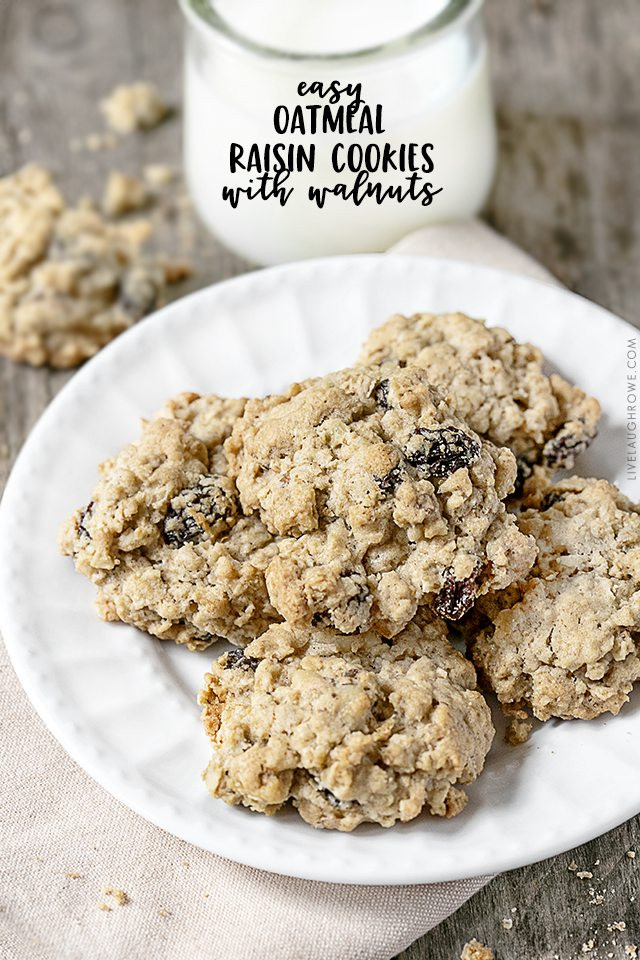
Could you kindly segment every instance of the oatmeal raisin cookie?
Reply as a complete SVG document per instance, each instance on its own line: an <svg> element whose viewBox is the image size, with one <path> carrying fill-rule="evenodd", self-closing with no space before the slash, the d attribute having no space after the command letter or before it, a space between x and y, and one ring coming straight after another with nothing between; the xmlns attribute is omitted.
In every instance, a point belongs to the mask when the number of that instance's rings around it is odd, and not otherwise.
<svg viewBox="0 0 640 960"><path fill-rule="evenodd" d="M596 435L600 412L599 402L555 373L548 377L543 370L543 356L538 349L527 343L519 343L504 329L487 325L460 313L438 315L420 314L409 317L395 316L372 332L363 349L359 362L366 364L391 360L415 363L427 370L430 378L455 405L456 413L483 437L500 446L508 446L518 458L522 476L526 476L531 465L538 463L553 469L572 467L576 457L586 449Z"/></svg>
<svg viewBox="0 0 640 960"><path fill-rule="evenodd" d="M527 572L536 554L532 539L521 533L502 502L514 488L516 462L511 452L483 440L450 411L420 368L393 365L352 368L292 387L287 394L249 401L226 444L230 473L236 481L244 514L259 517L273 534L284 538L266 576L273 605L288 621L334 627L346 633L373 628L390 638L408 624L420 605L427 603L440 615L456 621L488 590L504 587Z"/></svg>
<svg viewBox="0 0 640 960"><path fill-rule="evenodd" d="M169 402L156 418L143 424L141 438L101 466L101 478L87 506L75 512L61 532L61 550L74 558L76 568L98 586L97 608L104 619L125 621L163 639L172 639L198 650L223 637L239 644L247 643L280 617L269 602L263 572L275 553L274 539L257 517L242 517L235 486L228 476L222 444L243 409L244 401L184 394Z"/></svg>
<svg viewBox="0 0 640 960"><path fill-rule="evenodd" d="M458 814L468 800L460 786L474 781L481 771L494 735L489 709L477 689L473 667L449 643L441 622L426 616L407 627L390 647L375 631L346 636L325 628L274 625L243 651L232 650L214 663L200 697L206 731L213 745L213 755L203 777L211 793L231 804L241 804L270 815L291 800L304 820L317 827L350 831L366 820L386 827L415 818L424 809L442 817Z"/></svg>
<svg viewBox="0 0 640 960"><path fill-rule="evenodd" d="M470 632L470 653L484 680L504 704L526 706L542 721L552 717L591 719L605 712L618 713L640 675L640 509L607 481L574 477L552 485L542 472L529 483L523 511L517 520L523 532L535 538L540 553L528 577L507 589L480 599Z"/></svg>

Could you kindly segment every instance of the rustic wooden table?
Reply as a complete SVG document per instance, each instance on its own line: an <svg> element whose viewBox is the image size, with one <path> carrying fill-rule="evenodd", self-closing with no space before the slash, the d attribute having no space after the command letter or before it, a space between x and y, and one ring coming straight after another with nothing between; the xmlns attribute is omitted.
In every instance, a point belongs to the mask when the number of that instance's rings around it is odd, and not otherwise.
<svg viewBox="0 0 640 960"><path fill-rule="evenodd" d="M501 154L499 172L487 214L489 221L549 267L565 284L640 325L640 6L635 0L487 0L487 23L491 39L500 128ZM143 77L154 81L179 104L181 49L181 23L175 0L0 0L0 176L30 159L51 166L69 196L98 193L108 171L114 167L138 171L145 162L179 163L178 118L145 137L125 138L116 149L74 152L71 141L103 128L96 103L115 83ZM474 936L493 947L499 960L566 960L585 956L626 960L635 955L629 944L640 943L640 920L635 899L640 862L625 855L640 845L640 820L635 819L575 852L498 877L449 919L402 954L403 960L456 960L465 941ZM69 375L0 363L0 477L3 481L31 425ZM198 230L179 231L167 226L167 238L195 262L196 272L190 286L201 286L249 268ZM594 877L581 879L569 866L572 860Z"/></svg>

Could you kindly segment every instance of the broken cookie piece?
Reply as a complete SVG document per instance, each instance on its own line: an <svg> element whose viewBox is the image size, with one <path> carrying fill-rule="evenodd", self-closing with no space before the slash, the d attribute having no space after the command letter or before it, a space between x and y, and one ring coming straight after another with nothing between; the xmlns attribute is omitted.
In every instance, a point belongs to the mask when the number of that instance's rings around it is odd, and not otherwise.
<svg viewBox="0 0 640 960"><path fill-rule="evenodd" d="M494 951L474 938L465 944L460 956L460 960L495 960Z"/></svg>
<svg viewBox="0 0 640 960"><path fill-rule="evenodd" d="M143 208L150 202L150 194L143 181L138 178L119 171L112 171L109 175L102 199L102 208L106 215L112 217L118 217Z"/></svg>
<svg viewBox="0 0 640 960"><path fill-rule="evenodd" d="M160 124L169 113L169 108L154 85L147 82L138 82L128 85L118 85L99 105L109 127L116 133L127 134L139 129L150 129Z"/></svg>
<svg viewBox="0 0 640 960"><path fill-rule="evenodd" d="M0 180L0 335L0 353L18 362L61 367L75 367L160 304L167 284L172 278L171 271L156 258L143 255L142 248L152 232L149 222L137 220L125 223L108 223L88 204L68 208L46 169L32 165Z"/></svg>
<svg viewBox="0 0 640 960"><path fill-rule="evenodd" d="M303 628L284 623L272 626L240 654L235 650L214 662L200 697L205 728L213 746L213 755L203 777L213 796L272 815L290 800L306 822L320 828L350 831L365 821L388 827L399 821L409 821L425 810L439 816L454 816L464 808L467 798L461 787L479 776L494 735L489 708L476 688L474 669L449 643L442 622L425 615L406 628L390 646L373 631L347 636L325 628Z"/></svg>

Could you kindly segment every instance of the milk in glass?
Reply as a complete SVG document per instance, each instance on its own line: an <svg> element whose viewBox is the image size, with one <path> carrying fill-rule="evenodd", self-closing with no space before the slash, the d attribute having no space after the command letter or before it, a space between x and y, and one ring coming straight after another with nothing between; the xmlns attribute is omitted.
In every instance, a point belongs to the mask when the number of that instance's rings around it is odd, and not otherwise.
<svg viewBox="0 0 640 960"><path fill-rule="evenodd" d="M186 175L195 205L208 227L229 248L252 262L268 264L323 255L382 251L413 230L427 224L464 218L477 213L486 199L494 174L496 143L485 38L479 20L479 0L299 0L181 0L187 17L185 73L184 140ZM327 192L322 209L308 197L310 190L355 182L359 155L399 158L412 143L418 157L423 146L433 168L420 176L434 192L431 202L408 198L398 202L391 196L379 203L373 195L358 204ZM303 147L306 155L315 144L314 170L293 170L284 186L293 189L283 206L277 197L248 199L241 193L235 207L223 196L224 187L256 188L263 169L242 169L252 144L258 145L264 168L264 146ZM306 108L318 103L333 110L350 102L347 94L331 105L326 95L299 94L300 84L326 90L333 81L341 88L358 89L372 113L381 108L381 132L310 131ZM409 170L392 168L371 170L371 180L397 191L408 182ZM274 127L274 116L286 120L299 105L305 118L305 130ZM335 155L341 165L349 156L354 166L337 171L331 163ZM229 172L233 144L240 162L234 173Z"/></svg>

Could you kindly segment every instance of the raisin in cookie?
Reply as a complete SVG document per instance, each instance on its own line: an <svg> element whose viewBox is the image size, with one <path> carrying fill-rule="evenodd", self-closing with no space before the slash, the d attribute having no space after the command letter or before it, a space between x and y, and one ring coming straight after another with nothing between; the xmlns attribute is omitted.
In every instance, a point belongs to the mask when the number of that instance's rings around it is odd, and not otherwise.
<svg viewBox="0 0 640 960"><path fill-rule="evenodd" d="M415 818L424 808L439 816L455 816L468 800L459 785L473 782L481 771L494 735L489 709L476 687L474 668L449 644L442 624L433 618L411 623L389 647L374 631L346 636L325 628L302 628L287 624L274 625L243 651L231 651L214 663L200 697L205 727L213 745L213 755L203 777L211 793L231 804L241 804L270 815L291 800L304 820L317 827L350 831L366 820L386 827Z"/></svg>
<svg viewBox="0 0 640 960"><path fill-rule="evenodd" d="M101 479L87 508L77 511L62 529L61 550L74 558L76 568L98 585L98 610L105 620L123 620L163 639L172 639L193 649L204 648L220 636L240 644L248 642L279 618L267 596L264 571L276 549L271 535L257 518L242 517L234 483L228 476L222 444L244 407L244 401L185 394L168 403L158 417L144 424L140 439L101 466Z"/></svg>
<svg viewBox="0 0 640 960"><path fill-rule="evenodd" d="M108 223L90 206L67 207L47 171L37 166L29 166L0 181L0 353L18 362L59 367L75 366L94 354L108 342L158 305L171 273L156 260L142 258L141 249L152 230L147 222Z"/></svg>
<svg viewBox="0 0 640 960"><path fill-rule="evenodd" d="M455 403L456 412L480 435L501 446L508 446L520 461L522 473L527 474L527 465L539 463L553 469L569 468L595 437L600 414L599 402L556 374L547 377L543 371L543 355L531 344L519 344L506 330L497 327L489 328L481 321L457 313L442 315L421 314L410 317L396 316L372 332L359 359L364 364L393 360L415 363L427 370L431 380Z"/></svg>
<svg viewBox="0 0 640 960"><path fill-rule="evenodd" d="M272 602L287 621L335 627L346 634L371 627L391 638L411 620L420 604L429 603L438 614L455 620L464 615L478 595L507 585L527 573L535 556L534 542L521 533L501 502L513 489L517 468L512 453L480 439L466 424L453 415L420 368L393 365L352 368L290 388L288 394L249 401L226 446L230 473L236 480L244 513L260 516L268 529L284 538L266 576Z"/></svg>
<svg viewBox="0 0 640 960"><path fill-rule="evenodd" d="M471 626L470 653L486 682L504 704L528 707L541 721L553 717L590 719L605 712L618 713L640 674L640 509L607 481L574 477L553 485L540 472L529 485L519 523L524 532L536 538L539 556L529 578L503 592L483 598L477 606L485 624Z"/></svg>

